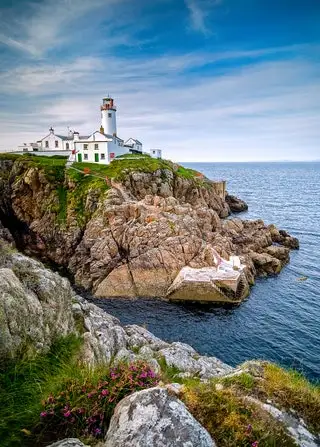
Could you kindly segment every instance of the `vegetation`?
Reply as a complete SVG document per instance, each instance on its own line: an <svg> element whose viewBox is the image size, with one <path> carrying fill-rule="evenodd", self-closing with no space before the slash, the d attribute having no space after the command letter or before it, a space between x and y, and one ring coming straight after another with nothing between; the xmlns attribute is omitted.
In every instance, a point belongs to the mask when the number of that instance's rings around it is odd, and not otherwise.
<svg viewBox="0 0 320 447"><path fill-rule="evenodd" d="M215 379L205 384L190 383L185 386L183 400L199 422L205 426L220 447L253 446L291 446L295 445L284 430L282 425L274 420L267 412L248 398L258 399L262 401L271 400L276 407L290 413L294 412L295 416L303 419L315 434L319 433L320 427L320 386L311 383L300 374L295 371L287 371L276 365L266 362L253 363L243 364L244 371L256 368L259 372L245 372L241 374L219 379Z"/></svg>
<svg viewBox="0 0 320 447"><path fill-rule="evenodd" d="M263 408L248 398L253 397L263 400L271 399L275 405L288 411L294 410L298 418L302 417L315 432L319 431L319 386L310 384L305 378L295 372L284 370L275 365L261 362L257 366L259 373L255 374L248 363L243 369L248 371L238 375L213 379L203 384L197 377L188 378L178 377L180 371L176 368L168 365L162 356L158 360L162 372L158 377L146 362L140 361L130 364L122 363L111 368L105 365L89 368L81 362L81 340L75 336L69 336L56 341L47 354L35 356L32 350L24 349L24 354L14 361L0 365L0 432L1 446L8 447L19 445L41 446L65 437L77 437L93 446L105 434L116 403L130 393L156 385L160 380L164 383L178 382L184 385L181 397L192 414L209 432L219 447L293 447L295 444L280 422L271 417Z"/></svg>
<svg viewBox="0 0 320 447"><path fill-rule="evenodd" d="M265 363L263 369L263 380L255 379L251 392L258 398L266 400L270 399L279 407L287 411L294 410L308 425L315 433L320 433L320 385L311 383L299 372L291 370L286 370L274 364L269 363Z"/></svg>
<svg viewBox="0 0 320 447"><path fill-rule="evenodd" d="M219 447L274 447L278 446L285 447L292 447L296 445L286 432L282 424L276 421L258 406L246 400L232 388L218 388L215 380L208 383L200 383L196 386L186 386L183 396L183 400L196 419L206 428L216 442Z"/></svg>
<svg viewBox="0 0 320 447"><path fill-rule="evenodd" d="M72 336L58 340L52 347L49 353L31 358L22 357L18 360L7 365L2 365L0 371L0 438L2 447L21 445L39 446L46 445L52 441L70 436L78 437L85 441L93 442L104 435L115 406L119 401L129 393L157 385L158 377L145 362L140 361L132 364L121 364L111 369L106 366L101 366L94 369L90 369L82 364L79 358L80 339Z"/></svg>

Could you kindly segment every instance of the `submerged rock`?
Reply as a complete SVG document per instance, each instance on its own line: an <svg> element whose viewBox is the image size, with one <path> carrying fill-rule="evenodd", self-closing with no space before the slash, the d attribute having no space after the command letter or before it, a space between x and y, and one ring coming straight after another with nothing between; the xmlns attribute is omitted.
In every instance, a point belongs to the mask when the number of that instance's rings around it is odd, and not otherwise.
<svg viewBox="0 0 320 447"><path fill-rule="evenodd" d="M158 387L137 392L131 395L122 400L117 406L111 420L104 447L187 447L214 447L215 445L207 431L199 424L189 412L183 403L174 396L170 395L166 389Z"/></svg>

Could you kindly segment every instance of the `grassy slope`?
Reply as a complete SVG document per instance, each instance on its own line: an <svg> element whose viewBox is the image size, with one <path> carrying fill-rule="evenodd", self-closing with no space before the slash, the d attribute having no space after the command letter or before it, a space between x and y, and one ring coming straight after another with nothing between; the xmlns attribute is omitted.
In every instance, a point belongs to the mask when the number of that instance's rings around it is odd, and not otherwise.
<svg viewBox="0 0 320 447"><path fill-rule="evenodd" d="M0 160L11 160L17 163L24 165L26 169L29 167L39 168L43 170L47 179L56 190L56 196L50 198L48 203L44 204L44 207L48 212L55 213L57 223L62 227L67 224L68 215L72 210L75 214L79 227L83 229L92 212L86 208L87 195L92 191L97 198L106 192L109 188L106 178L118 181L124 181L127 175L132 172L142 172L151 173L161 169L165 178L165 169L174 172L176 176L192 180L199 184L207 185L206 181L204 182L201 174L194 170L182 167L167 160L155 159L148 156L135 155L125 156L121 159L116 159L108 165L101 165L93 163L74 163L71 169L66 170L66 158L61 156L46 157L29 154L0 154ZM74 185L70 186L70 181Z"/></svg>
<svg viewBox="0 0 320 447"><path fill-rule="evenodd" d="M298 417L302 417L315 432L320 431L320 387L309 383L305 378L295 372L287 371L273 364L264 363L263 377L256 377L248 373L228 378L215 379L201 384L197 378L187 379L178 379L184 386L182 399L198 421L208 430L219 447L251 447L257 440L259 447L291 447L295 445L280 423L271 418L268 414L255 404L247 401L244 397L249 396L265 399L272 399L273 403L287 411L294 410ZM34 358L20 359L10 364L0 366L0 432L1 446L8 447L19 445L42 445L56 439L57 426L46 426L39 422L39 414L44 408L43 401L51 395L55 396L67 391L67 398L71 403L71 408L89 401L86 396L81 396L82 384L93 383L95 388L108 373L108 367L99 367L90 370L81 364L79 357L80 340L74 336L58 340L47 355L40 355ZM166 365L163 359L159 359L162 383L170 383L177 380L176 375L179 371ZM127 387L128 381L121 379L118 385L112 385L118 399L135 390ZM70 434L81 438L80 425ZM108 421L111 415L109 407L103 407ZM97 440L85 437L83 440L94 444ZM60 437L64 434L64 428L60 425ZM112 402L112 411L116 402Z"/></svg>
<svg viewBox="0 0 320 447"><path fill-rule="evenodd" d="M256 376L247 373L223 379L216 379L204 384L186 386L183 396L183 400L196 418L204 425L220 447L227 447L250 446L257 440L259 447L269 447L273 446L278 447L295 445L282 428L281 424L277 423L264 411L256 405L246 400L247 395L262 401L271 400L274 406L287 412L294 411L296 416L303 419L307 423L309 430L316 434L320 433L320 386L309 382L300 374L295 371L287 371L276 365L264 362L262 375Z"/></svg>

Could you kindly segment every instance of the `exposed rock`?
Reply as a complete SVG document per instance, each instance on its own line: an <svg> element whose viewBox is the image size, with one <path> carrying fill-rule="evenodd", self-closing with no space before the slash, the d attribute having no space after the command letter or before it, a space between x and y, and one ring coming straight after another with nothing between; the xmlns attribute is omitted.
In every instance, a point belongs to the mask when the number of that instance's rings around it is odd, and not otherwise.
<svg viewBox="0 0 320 447"><path fill-rule="evenodd" d="M261 274L276 274L280 272L282 265L280 260L266 253L257 253L251 252L253 253L250 253L251 258L255 266L257 271Z"/></svg>
<svg viewBox="0 0 320 447"><path fill-rule="evenodd" d="M19 351L23 350L45 351L49 349L53 341L58 337L72 333L75 329L71 306L71 301L74 294L68 280L44 268L42 264L32 259L13 251L9 251L4 248L0 249L0 357L12 357Z"/></svg>
<svg viewBox="0 0 320 447"><path fill-rule="evenodd" d="M125 398L118 404L112 417L109 429L106 438L105 447L187 447L211 447L215 445L207 431L198 423L188 411L184 404L175 397L169 394L167 390L157 387L137 392Z"/></svg>
<svg viewBox="0 0 320 447"><path fill-rule="evenodd" d="M297 446L304 447L319 447L319 439L310 432L307 428L303 420L299 420L292 415L280 410L274 406L268 403L264 403L254 398L248 396L247 399L250 402L254 403L259 406L268 413L275 419L280 422L285 426L287 431L294 441Z"/></svg>
<svg viewBox="0 0 320 447"><path fill-rule="evenodd" d="M167 348L159 350L158 355L163 357L167 365L175 367L180 371L184 373L190 373L199 377L202 379L206 379L231 373L235 369L213 357L200 356L191 346L180 342L174 342Z"/></svg>
<svg viewBox="0 0 320 447"><path fill-rule="evenodd" d="M299 247L299 243L298 239L289 235L290 234L283 230L279 230L274 226L276 225L269 225L269 230L271 234L273 242L275 242L281 244L290 249L298 249Z"/></svg>
<svg viewBox="0 0 320 447"><path fill-rule="evenodd" d="M164 297L180 271L186 266L198 269L215 267L213 249L226 260L235 255L245 260L246 267L243 272L247 284L253 284L255 275L279 272L281 268L288 260L289 256L285 259L285 252L271 255L282 262L256 259L253 263L249 253L254 252L263 257L271 254L269 249L275 242L290 248L298 248L298 241L283 231L279 231L273 226L267 226L260 220L249 222L237 219L223 220L229 213L228 200L233 210L245 209L243 202L231 196L224 199L225 182L212 182L204 178L184 178L178 175L177 168L169 162L164 162L162 167L153 172L122 172L121 181L112 180L108 191L95 184L96 179L84 189L68 172L61 171L55 176L50 172L21 158L13 163L0 160L0 165L7 169L6 174L0 173L0 210L4 215L11 216L24 227L21 243L29 253L67 268L78 285L91 290L98 297Z"/></svg>
<svg viewBox="0 0 320 447"><path fill-rule="evenodd" d="M118 354L121 358L120 352L124 354L123 350L125 350L127 346L127 336L118 319L106 313L101 309L80 297L76 297L83 313L83 333L84 343L82 359L89 364L100 363L110 363L111 359Z"/></svg>
<svg viewBox="0 0 320 447"><path fill-rule="evenodd" d="M242 200L232 195L227 194L225 199L227 204L229 205L231 212L236 213L248 210L248 205Z"/></svg>
<svg viewBox="0 0 320 447"><path fill-rule="evenodd" d="M75 438L68 438L61 440L49 445L48 447L91 447L82 443L79 439Z"/></svg>

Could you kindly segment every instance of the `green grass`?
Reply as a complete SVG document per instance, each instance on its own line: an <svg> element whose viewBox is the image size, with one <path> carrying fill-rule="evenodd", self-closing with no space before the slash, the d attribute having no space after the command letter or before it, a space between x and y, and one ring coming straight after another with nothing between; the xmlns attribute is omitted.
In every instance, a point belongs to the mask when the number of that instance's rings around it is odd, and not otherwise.
<svg viewBox="0 0 320 447"><path fill-rule="evenodd" d="M91 367L82 363L81 358L82 340L74 335L58 339L47 354L29 355L22 355L15 360L8 363L3 362L0 366L0 443L1 447L30 446L43 446L48 445L57 440L69 437L78 437L86 443L95 444L105 433L116 404L127 395L133 392L155 386L158 382L159 378L145 361L139 361L132 364L122 363L111 368L104 364ZM100 435L95 435L96 427L101 428ZM70 415L66 415L66 407Z"/></svg>
<svg viewBox="0 0 320 447"><path fill-rule="evenodd" d="M58 340L54 343L48 354L36 356L35 358L29 358L22 356L18 360L0 365L0 432L1 446L5 447L21 445L27 445L29 437L27 434L33 426L37 424L39 420L39 414L41 410L41 400L50 393L54 391L57 386L65 377L69 377L78 373L77 362L77 357L81 341L73 335L66 338Z"/></svg>
<svg viewBox="0 0 320 447"><path fill-rule="evenodd" d="M247 401L232 389L216 390L216 381L213 380L207 383L202 383L197 385L185 386L182 399L196 419L206 428L219 447L251 447L254 442L258 442L259 447L294 447L296 445L286 432L283 426L275 420L259 407Z"/></svg>
<svg viewBox="0 0 320 447"><path fill-rule="evenodd" d="M278 405L288 411L292 408L302 418L315 433L320 433L320 385L311 383L299 372L290 370L286 370L274 364L268 363L264 365L264 380L255 382L255 391L258 397L268 399L270 399Z"/></svg>
<svg viewBox="0 0 320 447"><path fill-rule="evenodd" d="M115 157L116 159L121 158L150 158L152 157L148 154L138 154L134 153L132 154L127 154L119 155L116 157Z"/></svg>

